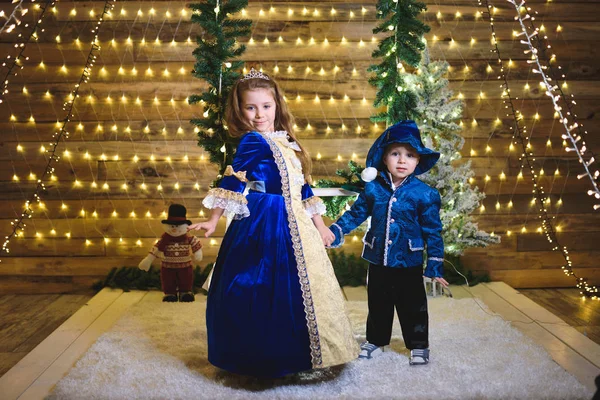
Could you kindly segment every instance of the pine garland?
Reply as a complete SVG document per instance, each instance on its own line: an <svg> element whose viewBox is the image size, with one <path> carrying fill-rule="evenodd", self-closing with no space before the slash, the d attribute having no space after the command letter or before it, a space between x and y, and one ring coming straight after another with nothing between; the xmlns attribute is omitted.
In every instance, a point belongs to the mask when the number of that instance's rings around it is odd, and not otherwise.
<svg viewBox="0 0 600 400"><path fill-rule="evenodd" d="M341 188L359 193L364 189L364 182L361 180L360 175L364 167L350 160L348 164L349 170L339 169L336 171L336 175L342 178L342 182L326 179L317 180L314 185L319 188ZM356 196L331 196L329 197L323 197L322 199L326 207L326 211L325 216L333 220L337 219L350 201L354 200Z"/></svg>
<svg viewBox="0 0 600 400"><path fill-rule="evenodd" d="M205 111L202 118L191 119L191 123L197 126L198 130L199 144L208 152L210 161L219 166L219 176L223 173L227 165L231 165L233 158L233 152L238 142L229 137L224 119L227 99L232 86L241 76L239 72L243 66L243 61L234 59L239 58L245 51L246 47L238 43L237 38L250 34L252 21L248 19L232 19L232 15L237 13L247 6L248 0L209 0L205 2L188 5L194 11L190 21L199 24L202 28L202 34L197 37L198 47L192 52L196 59L192 73L195 77L206 81L209 85L209 89L200 95L193 94L189 98L189 104L201 103Z"/></svg>
<svg viewBox="0 0 600 400"><path fill-rule="evenodd" d="M380 0L377 4L377 18L385 20L373 29L373 33L388 32L393 33L381 41L377 49L372 54L373 58L382 58L382 63L370 66L368 72L374 72L374 76L369 79L369 83L378 89L374 103L375 107L386 106L386 110L371 117L372 122L385 122L388 126L402 120L413 119L414 111L416 104L416 95L408 89L405 81L406 73L404 69L404 65L416 67L421 59L421 52L424 48L423 35L431 29L417 18L427 8L424 3L412 0Z"/></svg>
<svg viewBox="0 0 600 400"><path fill-rule="evenodd" d="M115 267L109 273L105 279L97 282L92 287L98 291L105 287L118 288L127 292L131 290L144 290L157 289L161 291L160 268L151 267L148 272L141 270L137 267L124 267L119 268ZM196 266L194 270L194 292L203 292L202 287L213 267L213 263L210 263L204 268Z"/></svg>

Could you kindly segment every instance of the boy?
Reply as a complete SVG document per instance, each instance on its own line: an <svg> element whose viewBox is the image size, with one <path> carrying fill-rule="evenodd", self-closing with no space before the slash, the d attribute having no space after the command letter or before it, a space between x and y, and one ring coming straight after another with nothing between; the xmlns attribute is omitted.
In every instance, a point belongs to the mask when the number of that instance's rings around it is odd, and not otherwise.
<svg viewBox="0 0 600 400"><path fill-rule="evenodd" d="M371 358L383 352L383 346L389 345L391 337L394 307L398 315L406 348L411 350L410 365L420 365L429 363L428 322L427 301L422 276L430 277L447 287L447 283L443 278L443 263L444 249L441 234L442 226L439 215L441 199L438 191L414 177L426 172L433 167L441 155L423 146L416 124L412 121L402 121L388 128L375 142L369 151L366 162L367 166L361 176L366 183L365 188L351 208L329 228L337 236L331 247L339 247L344 243L344 237L371 216L370 227L363 239L364 247L362 257L370 263L368 274L368 300L367 341L362 344L360 358ZM423 252L427 244L427 265L423 273Z"/></svg>

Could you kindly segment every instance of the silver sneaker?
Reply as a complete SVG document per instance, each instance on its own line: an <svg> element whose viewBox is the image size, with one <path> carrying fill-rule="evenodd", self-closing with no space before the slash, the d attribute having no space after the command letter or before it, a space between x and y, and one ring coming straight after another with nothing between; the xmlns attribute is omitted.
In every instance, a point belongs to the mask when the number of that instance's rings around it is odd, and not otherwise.
<svg viewBox="0 0 600 400"><path fill-rule="evenodd" d="M360 347L361 347L361 351L358 357L360 359L371 359L378 356L382 354L384 350L383 346L381 347L375 345L368 342L363 342Z"/></svg>
<svg viewBox="0 0 600 400"><path fill-rule="evenodd" d="M430 353L429 349L413 349L412 351L411 349L411 354L409 360L409 364L412 365L424 365L429 363L429 353Z"/></svg>

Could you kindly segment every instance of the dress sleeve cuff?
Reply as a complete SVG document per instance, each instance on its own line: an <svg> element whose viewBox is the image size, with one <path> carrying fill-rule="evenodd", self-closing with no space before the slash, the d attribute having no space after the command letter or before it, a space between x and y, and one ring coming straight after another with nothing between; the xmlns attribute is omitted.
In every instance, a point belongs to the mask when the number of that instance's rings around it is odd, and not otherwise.
<svg viewBox="0 0 600 400"><path fill-rule="evenodd" d="M203 206L209 209L217 208L222 208L227 217L231 217L234 219L242 219L249 216L250 214L247 204L247 200L243 194L236 192L220 188L214 188L209 190L208 194L203 201Z"/></svg>
<svg viewBox="0 0 600 400"><path fill-rule="evenodd" d="M323 215L326 213L326 207L322 199L316 196L313 196L302 201L306 212L311 218L314 214Z"/></svg>
<svg viewBox="0 0 600 400"><path fill-rule="evenodd" d="M430 278L443 277L443 263L444 259L437 257L428 257L427 264L426 268L423 275Z"/></svg>
<svg viewBox="0 0 600 400"><path fill-rule="evenodd" d="M335 235L335 239L333 243L328 247L330 248L338 248L342 246L345 242L345 236L342 229L338 224L334 223L329 228L331 232Z"/></svg>

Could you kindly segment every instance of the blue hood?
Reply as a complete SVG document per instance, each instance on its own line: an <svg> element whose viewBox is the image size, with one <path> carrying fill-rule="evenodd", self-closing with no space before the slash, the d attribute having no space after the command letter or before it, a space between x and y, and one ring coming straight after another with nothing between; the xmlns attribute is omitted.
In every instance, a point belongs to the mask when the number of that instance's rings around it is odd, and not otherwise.
<svg viewBox="0 0 600 400"><path fill-rule="evenodd" d="M366 167L372 167L382 171L387 171L383 161L383 157L386 147L391 144L398 143L408 144L414 148L419 155L420 159L414 173L416 175L422 174L430 170L436 163L440 157L440 153L434 151L425 147L422 142L418 128L415 122L410 120L405 120L387 128L373 144L368 153L366 163Z"/></svg>

